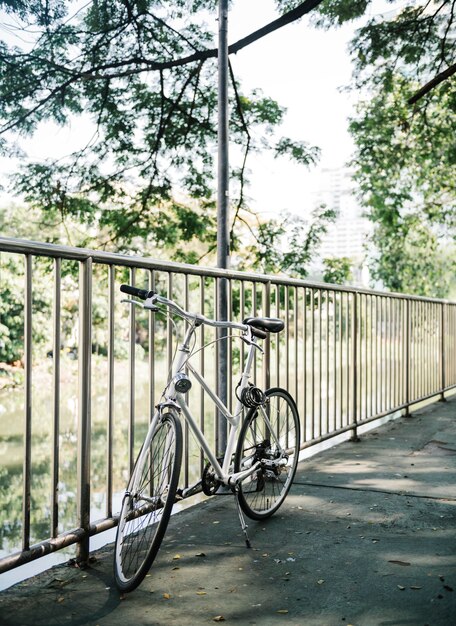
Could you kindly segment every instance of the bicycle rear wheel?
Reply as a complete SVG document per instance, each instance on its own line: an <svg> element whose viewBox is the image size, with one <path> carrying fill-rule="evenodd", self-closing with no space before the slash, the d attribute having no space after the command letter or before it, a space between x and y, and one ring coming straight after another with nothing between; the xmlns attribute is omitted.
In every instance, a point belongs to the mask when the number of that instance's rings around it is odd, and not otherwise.
<svg viewBox="0 0 456 626"><path fill-rule="evenodd" d="M258 461L260 461L259 469L240 484L239 503L245 514L251 518L259 520L269 517L276 512L283 502L291 486L295 474L299 456L300 428L298 412L294 401L288 392L280 388L271 388L265 392L267 399L266 405L250 410L241 428L235 458L235 471L238 472L249 468Z"/></svg>
<svg viewBox="0 0 456 626"><path fill-rule="evenodd" d="M149 570L158 552L169 521L178 483L182 456L182 428L178 417L173 411L160 416L155 427L150 429L138 457L126 492L124 496L120 514L115 546L114 569L115 581L120 590L126 592L131 591L139 585Z"/></svg>

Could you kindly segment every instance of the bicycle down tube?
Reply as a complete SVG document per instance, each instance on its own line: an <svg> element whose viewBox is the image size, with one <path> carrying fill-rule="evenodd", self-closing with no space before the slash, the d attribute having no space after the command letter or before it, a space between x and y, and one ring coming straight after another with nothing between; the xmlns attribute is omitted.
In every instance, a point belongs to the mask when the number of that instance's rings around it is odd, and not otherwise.
<svg viewBox="0 0 456 626"><path fill-rule="evenodd" d="M177 360L173 373L170 387L166 397L167 401L175 399L196 438L216 471L218 479L226 485L232 485L255 471L256 465L248 470L230 475L229 470L236 443L236 436L238 431L243 408L240 398L243 389L248 386L255 350L260 348L252 338L246 361L241 377L235 411L232 415L219 397L214 393L205 380L193 366L187 357L189 343L196 327L191 326L188 330L183 343L179 350L180 355ZM231 426L222 466L217 459L191 413L184 399L184 394L176 392L173 382L175 378L181 371L185 364L189 370L214 403L220 410Z"/></svg>

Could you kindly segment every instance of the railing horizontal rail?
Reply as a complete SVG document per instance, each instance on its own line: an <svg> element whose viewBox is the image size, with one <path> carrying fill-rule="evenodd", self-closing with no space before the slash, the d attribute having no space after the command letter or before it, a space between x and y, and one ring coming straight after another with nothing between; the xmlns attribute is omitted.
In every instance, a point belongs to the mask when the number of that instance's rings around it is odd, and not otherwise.
<svg viewBox="0 0 456 626"><path fill-rule="evenodd" d="M157 271L186 274L196 276L218 277L242 281L253 281L264 284L307 287L316 289L331 290L347 293L355 293L429 302L452 303L448 300L408 295L401 293L376 291L353 286L334 285L289 277L282 275L268 275L193 265L169 261L163 261L152 258L108 252L104 251L78 248L54 244L0 237L0 251L72 260L86 261L90 257L94 263L117 266L147 269L153 269Z"/></svg>
<svg viewBox="0 0 456 626"><path fill-rule="evenodd" d="M22 368L13 368L18 379L10 390L0 391L0 442L5 453L0 466L0 486L9 499L2 505L4 529L0 573L59 549L76 544L78 560L88 559L90 537L116 526L122 491L161 391L165 385L177 340L171 321L121 305L120 282L126 282L157 290L210 317L215 316L219 279L228 281L228 312L233 320L253 315L276 316L285 320L285 331L264 340L265 359L256 361L252 376L255 383L264 387L285 386L296 399L302 423L301 450L341 435L359 436L359 427L399 412L408 415L415 404L438 397L456 389L456 304L448 301L244 272L206 268L139 257L0 237L0 291L7 294L1 305L6 319L0 320L0 353L16 354ZM192 365L216 389L218 346L214 330L200 327L197 348L210 344L195 357ZM181 485L186 488L200 474L206 462L188 430L184 428L184 459ZM218 435L216 413L203 391L189 396L193 414L200 414L200 427L213 445ZM233 404L241 364L245 356L243 343L230 336L228 347L228 404Z"/></svg>

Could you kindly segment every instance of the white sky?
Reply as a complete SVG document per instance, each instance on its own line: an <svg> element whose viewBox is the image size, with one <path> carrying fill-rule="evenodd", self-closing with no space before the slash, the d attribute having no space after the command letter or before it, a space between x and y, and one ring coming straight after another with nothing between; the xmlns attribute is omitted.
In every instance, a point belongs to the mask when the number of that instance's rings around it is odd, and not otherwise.
<svg viewBox="0 0 456 626"><path fill-rule="evenodd" d="M322 148L321 160L317 166L308 170L301 166L292 164L285 158L275 160L269 156L256 156L250 161L252 186L250 192L253 208L261 212L274 213L286 209L298 213L309 212L313 207L313 196L320 184L319 170L326 167L341 167L349 160L353 146L347 127L347 119L353 111L353 97L339 89L348 84L351 76L351 66L347 46L354 32L352 25L326 31L310 27L306 17L299 22L288 25L252 44L231 58L236 77L240 78L243 87L251 89L258 87L288 109L282 130L283 134L294 139L301 139ZM233 42L277 17L273 10L274 4L272 0L238 0L234 5L229 17L229 43Z"/></svg>
<svg viewBox="0 0 456 626"><path fill-rule="evenodd" d="M347 119L353 110L353 96L339 90L350 82L351 68L347 47L354 31L353 25L327 31L311 28L306 17L300 22L288 25L254 43L230 57L236 77L240 80L245 92L258 88L287 108L285 122L279 134L306 141L321 148L322 154L319 165L309 170L289 162L286 158L275 159L267 155L254 155L249 164L251 185L248 192L252 208L268 216L287 209L293 212L307 214L313 207L313 197L320 184L319 170L326 167L341 167L349 160L352 150L352 142L347 130ZM74 148L91 135L91 128L82 120L75 120L69 128L60 128L47 124L27 144L27 152L33 159L63 154ZM278 17L273 0L234 0L229 15L229 43L234 42ZM9 166L4 159L0 166L4 172Z"/></svg>

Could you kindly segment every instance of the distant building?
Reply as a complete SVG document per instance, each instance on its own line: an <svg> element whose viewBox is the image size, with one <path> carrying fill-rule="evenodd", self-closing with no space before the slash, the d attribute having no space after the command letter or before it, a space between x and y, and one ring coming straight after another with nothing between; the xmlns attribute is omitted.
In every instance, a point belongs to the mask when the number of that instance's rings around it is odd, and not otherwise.
<svg viewBox="0 0 456 626"><path fill-rule="evenodd" d="M322 269L322 260L326 258L347 257L352 261L354 282L367 286L369 279L367 268L365 263L366 255L366 244L372 228L371 223L362 216L362 210L358 204L353 191L353 183L348 169L344 168L324 169L321 173L321 186L315 194L314 207L323 204L337 211L338 215L336 222L328 227L328 232L323 236L321 244L318 250L318 258L315 263L315 270Z"/></svg>

